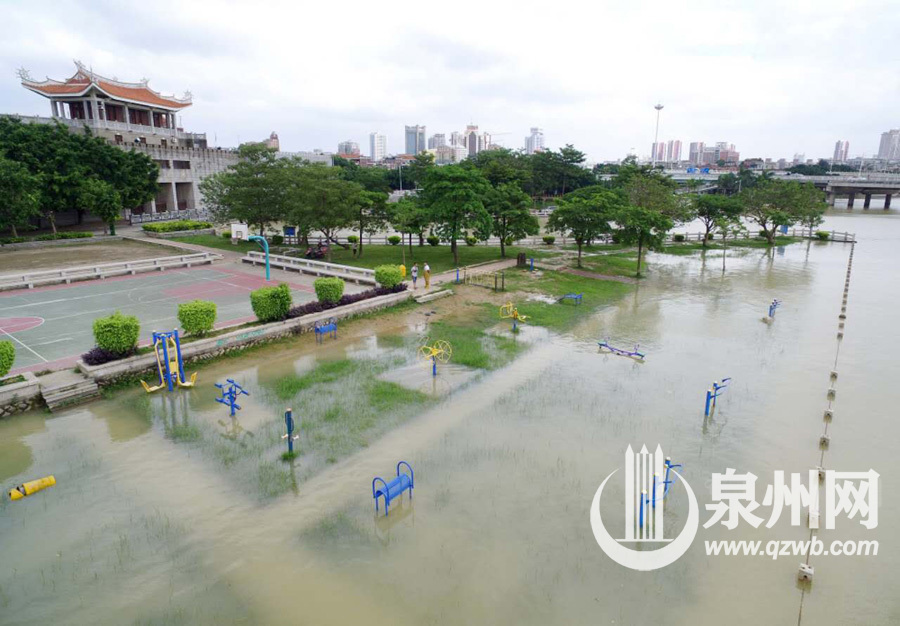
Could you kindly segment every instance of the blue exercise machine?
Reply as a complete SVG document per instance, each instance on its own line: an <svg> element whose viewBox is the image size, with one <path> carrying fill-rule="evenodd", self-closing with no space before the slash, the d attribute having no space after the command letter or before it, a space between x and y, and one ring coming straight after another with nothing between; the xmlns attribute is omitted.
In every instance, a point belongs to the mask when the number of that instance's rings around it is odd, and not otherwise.
<svg viewBox="0 0 900 626"><path fill-rule="evenodd" d="M768 312L768 317L774 319L777 308L782 304L780 300L774 298L769 307Z"/></svg>
<svg viewBox="0 0 900 626"><path fill-rule="evenodd" d="M326 335L330 334L333 339L337 339L337 320L333 317L325 321L317 321L314 325L314 329L317 343L322 344Z"/></svg>
<svg viewBox="0 0 900 626"><path fill-rule="evenodd" d="M411 467L406 461L399 461L396 468L397 476L389 483L379 477L375 477L372 482L373 497L375 501L376 513L378 510L378 498L383 496L385 508L385 517L389 512L389 505L391 501L402 495L404 491L408 490L410 499L412 499L414 484L414 475ZM405 466L409 473L401 473L401 466ZM380 481L382 487L376 488L376 484Z"/></svg>
<svg viewBox="0 0 900 626"><path fill-rule="evenodd" d="M167 386L168 391L173 391L176 384L180 387L193 387L195 383L197 374L192 374L190 380L185 379L183 361L180 349L180 343L178 329L171 331L153 332L152 341L157 362L158 385L151 386L142 380L140 381L145 390L149 393Z"/></svg>
<svg viewBox="0 0 900 626"><path fill-rule="evenodd" d="M219 388L222 392L222 397L214 399L230 408L230 416L234 417L236 410L242 409L236 402L237 397L241 395L251 395L232 379L226 379L227 385L223 384L215 383L215 387Z"/></svg>
<svg viewBox="0 0 900 626"><path fill-rule="evenodd" d="M666 456L665 463L665 477L661 485L658 482L658 478L655 473L653 477L653 488L652 495L643 494L643 500L639 508L639 526L642 528L644 524L644 516L645 504L650 504L654 509L658 500L661 501L667 497L670 487L674 480L670 477L670 473L676 468L683 468L683 464L673 464L670 458ZM658 497L657 494L659 486L662 486L663 490L662 496Z"/></svg>
<svg viewBox="0 0 900 626"><path fill-rule="evenodd" d="M569 293L564 295L557 300L558 303L562 303L566 300L571 300L575 302L575 304L581 304L583 299L583 293Z"/></svg>
<svg viewBox="0 0 900 626"><path fill-rule="evenodd" d="M645 354L638 351L638 344L635 344L633 351L626 350L615 347L609 344L608 340L597 341L600 351L604 350L604 349L616 355L623 356L640 360L644 360Z"/></svg>
<svg viewBox="0 0 900 626"><path fill-rule="evenodd" d="M286 428L286 434L282 435L282 439L286 439L288 444L288 455L293 457L294 453L293 446L293 442L299 439L299 435L293 435L295 424L292 415L292 409L288 408L285 412L284 416Z"/></svg>
<svg viewBox="0 0 900 626"><path fill-rule="evenodd" d="M714 409L716 405L716 400L718 396L722 394L727 387L731 378L724 378L720 381L714 381L712 388L708 389L706 393L705 416L709 416L712 409Z"/></svg>

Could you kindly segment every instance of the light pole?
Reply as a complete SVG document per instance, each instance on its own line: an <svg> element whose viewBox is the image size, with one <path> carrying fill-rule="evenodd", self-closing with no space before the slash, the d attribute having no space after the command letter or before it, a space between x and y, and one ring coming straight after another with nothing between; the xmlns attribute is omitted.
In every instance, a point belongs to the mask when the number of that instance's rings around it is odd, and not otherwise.
<svg viewBox="0 0 900 626"><path fill-rule="evenodd" d="M656 156L658 140L658 130L659 126L660 112L665 106L660 103L653 106L657 112L656 125L653 148L652 161L652 166L656 167L655 166L656 160Z"/></svg>

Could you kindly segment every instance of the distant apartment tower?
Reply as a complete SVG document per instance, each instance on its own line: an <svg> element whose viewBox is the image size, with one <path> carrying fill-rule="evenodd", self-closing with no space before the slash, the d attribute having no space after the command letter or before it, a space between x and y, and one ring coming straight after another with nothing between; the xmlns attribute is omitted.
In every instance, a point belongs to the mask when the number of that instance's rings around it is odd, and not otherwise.
<svg viewBox="0 0 900 626"><path fill-rule="evenodd" d="M846 162L848 158L849 148L849 142L845 140L840 140L836 142L833 157L833 161L837 163L842 163Z"/></svg>
<svg viewBox="0 0 900 626"><path fill-rule="evenodd" d="M446 138L445 134L441 133L437 133L428 139L428 149L430 150L435 149L442 146L446 146Z"/></svg>
<svg viewBox="0 0 900 626"><path fill-rule="evenodd" d="M689 148L689 162L695 165L701 164L702 155L704 150L705 146L704 142L691 142Z"/></svg>
<svg viewBox="0 0 900 626"><path fill-rule="evenodd" d="M542 129L533 126L530 130L530 135L525 138L525 148L526 154L532 154L544 150L544 137Z"/></svg>
<svg viewBox="0 0 900 626"><path fill-rule="evenodd" d="M651 151L651 161L656 162L664 162L666 154L666 142L657 142L652 144Z"/></svg>
<svg viewBox="0 0 900 626"><path fill-rule="evenodd" d="M405 126L405 154L416 155L426 150L426 126L416 125L414 126Z"/></svg>
<svg viewBox="0 0 900 626"><path fill-rule="evenodd" d="M353 155L360 155L360 149L358 143L350 140L346 140L338 143L337 150L338 154Z"/></svg>
<svg viewBox="0 0 900 626"><path fill-rule="evenodd" d="M387 156L387 150L386 146L387 140L386 136L376 131L369 134L369 155L371 160L375 162L381 162Z"/></svg>
<svg viewBox="0 0 900 626"><path fill-rule="evenodd" d="M450 146L466 146L465 134L457 131L452 131L450 137Z"/></svg>
<svg viewBox="0 0 900 626"><path fill-rule="evenodd" d="M478 134L478 125L467 125L465 133L465 144L470 157L475 156L480 150L482 141Z"/></svg>
<svg viewBox="0 0 900 626"><path fill-rule="evenodd" d="M668 163L676 163L681 161L682 143L680 140L669 140L667 144L666 156L665 161Z"/></svg>
<svg viewBox="0 0 900 626"><path fill-rule="evenodd" d="M878 155L878 158L888 160L900 160L900 129L893 129L883 133L882 132Z"/></svg>

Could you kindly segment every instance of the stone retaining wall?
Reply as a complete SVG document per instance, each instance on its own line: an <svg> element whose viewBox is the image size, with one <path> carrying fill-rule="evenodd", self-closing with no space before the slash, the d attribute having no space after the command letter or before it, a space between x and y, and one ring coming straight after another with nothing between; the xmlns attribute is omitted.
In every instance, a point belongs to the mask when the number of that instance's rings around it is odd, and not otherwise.
<svg viewBox="0 0 900 626"><path fill-rule="evenodd" d="M319 313L312 314L284 321L255 326L244 327L221 335L182 344L181 349L183 360L187 363L210 359L238 350L243 350L258 344L266 343L288 336L312 331L316 322L334 318L340 320L377 310L393 306L412 298L412 291L405 291L397 293L379 296ZM156 358L152 352L95 366L89 366L79 359L77 368L102 386L109 385L120 379L129 377L143 372L154 372L156 367Z"/></svg>
<svg viewBox="0 0 900 626"><path fill-rule="evenodd" d="M41 406L43 402L37 377L31 371L20 374L26 379L22 382L5 385L0 388L0 419L14 414L27 411Z"/></svg>

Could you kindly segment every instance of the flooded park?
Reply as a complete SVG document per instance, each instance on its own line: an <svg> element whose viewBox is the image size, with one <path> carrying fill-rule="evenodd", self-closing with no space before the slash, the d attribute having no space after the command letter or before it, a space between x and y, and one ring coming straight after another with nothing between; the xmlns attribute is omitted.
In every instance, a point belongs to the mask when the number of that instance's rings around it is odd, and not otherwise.
<svg viewBox="0 0 900 626"><path fill-rule="evenodd" d="M451 297L341 324L337 338L318 344L310 333L199 367L196 388L146 394L138 383L107 393L105 399L55 414L35 411L0 421L0 477L5 488L53 473L57 486L18 502L0 501L0 624L648 624L895 624L900 618L894 573L900 565L895 539L900 500L891 494L896 447L900 337L893 320L900 307L900 211L829 211L822 229L856 233L857 244L803 240L780 248L729 248L723 273L721 251L649 255L649 276L612 293L602 302L583 302L593 310L563 332L525 325L516 336L496 312L501 297L470 286ZM756 474L758 501L776 471L805 473L819 465L843 471L878 471L881 480L878 527L868 531L853 518L820 533L823 539L879 540L878 556L812 556L816 579L806 586L797 582L798 557L706 556L704 540L809 540L809 528L782 520L774 526L703 527L685 555L668 567L645 573L619 566L600 549L590 526L590 505L601 481L622 464L627 446L661 448L678 464L701 504L701 522L708 520L712 473L729 469ZM390 516L374 509L371 484L374 476L392 477L400 460L415 469L415 495L391 502ZM416 356L421 344L444 338L455 344L453 359L437 365L437 377ZM248 391L232 419L213 384L231 378ZM674 486L664 522L676 534L685 524L686 492ZM732 379L712 416L704 417L704 395L712 380ZM286 408L297 423L297 458L283 461ZM850 249L855 249L843 339L836 338ZM828 388L836 387L828 450L819 449ZM602 339L646 354L643 362L597 350ZM621 505L602 510L612 529L625 523ZM490 308L492 318L481 331L465 325ZM769 302L781 300L775 320L763 324ZM525 295L512 293L524 310Z"/></svg>

